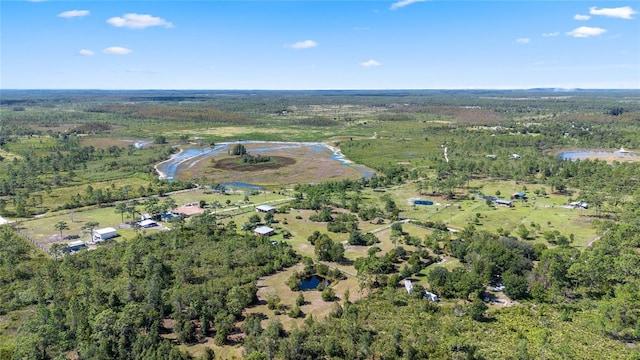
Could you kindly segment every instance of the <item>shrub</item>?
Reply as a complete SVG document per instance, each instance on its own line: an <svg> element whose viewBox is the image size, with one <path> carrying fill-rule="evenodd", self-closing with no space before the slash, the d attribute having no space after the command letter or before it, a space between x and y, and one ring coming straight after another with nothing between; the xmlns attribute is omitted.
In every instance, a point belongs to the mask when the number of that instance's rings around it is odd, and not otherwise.
<svg viewBox="0 0 640 360"><path fill-rule="evenodd" d="M301 311L298 305L293 306L288 313L288 316L292 318L296 318L300 316L301 315Z"/></svg>
<svg viewBox="0 0 640 360"><path fill-rule="evenodd" d="M335 293L333 289L330 287L326 287L322 292L321 296L323 300L328 302L330 301L334 301L335 297Z"/></svg>

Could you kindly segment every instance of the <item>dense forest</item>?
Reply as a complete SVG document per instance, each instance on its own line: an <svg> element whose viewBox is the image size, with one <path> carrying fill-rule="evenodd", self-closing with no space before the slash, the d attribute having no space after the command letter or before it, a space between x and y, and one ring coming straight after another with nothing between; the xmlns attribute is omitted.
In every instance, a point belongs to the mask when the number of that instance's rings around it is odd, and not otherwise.
<svg viewBox="0 0 640 360"><path fill-rule="evenodd" d="M0 359L175 359L243 357L249 359L640 359L640 163L636 161L566 160L555 154L570 149L640 149L640 95L635 91L578 91L558 93L542 89L525 91L430 91L184 92L180 91L116 92L2 92L0 99L0 214L14 221L0 227ZM357 180L336 180L271 189L291 196L274 213L237 215L236 219L206 212L171 224L171 231L139 232L125 241L114 241L72 254L46 253L30 244L21 232L35 216L108 208L122 216L161 198L174 191L194 188L213 180L160 181L153 166L185 147L234 140L255 134L257 125L290 132L257 135L272 140L329 141L353 161L374 168L377 174ZM461 228L440 220L405 217L419 212L394 190L437 199L459 211L484 193L490 181L532 190L530 196L586 202L590 208L576 216L597 236L579 247L567 224L545 225L523 216L513 228L483 226L488 213L502 214L489 198L473 204L474 213ZM320 289L322 299L331 309L320 317L299 310L309 304L299 287L301 278L320 274L333 282ZM293 273L285 285L299 295L292 306L276 296L260 299L260 279L288 271ZM257 236L251 231L260 225L276 226L278 237ZM349 277L356 285L343 293L334 293L334 286ZM119 141L134 134L148 142L145 148ZM301 321L287 325L272 313ZM271 313L250 311L266 304ZM411 292L403 286L405 280L415 281ZM298 243L288 240L292 233L304 238ZM231 127L238 131L226 133L211 131ZM541 205L532 211L555 211ZM531 206L523 200L517 206Z"/></svg>

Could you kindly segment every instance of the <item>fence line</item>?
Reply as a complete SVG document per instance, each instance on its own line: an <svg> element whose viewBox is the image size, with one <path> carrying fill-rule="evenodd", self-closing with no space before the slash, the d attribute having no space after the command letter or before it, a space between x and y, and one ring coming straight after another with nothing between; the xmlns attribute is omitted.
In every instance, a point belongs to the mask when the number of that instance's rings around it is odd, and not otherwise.
<svg viewBox="0 0 640 360"><path fill-rule="evenodd" d="M39 248L47 254L51 256L53 256L44 246L23 232L18 228L14 225L13 228L17 233L30 242Z"/></svg>

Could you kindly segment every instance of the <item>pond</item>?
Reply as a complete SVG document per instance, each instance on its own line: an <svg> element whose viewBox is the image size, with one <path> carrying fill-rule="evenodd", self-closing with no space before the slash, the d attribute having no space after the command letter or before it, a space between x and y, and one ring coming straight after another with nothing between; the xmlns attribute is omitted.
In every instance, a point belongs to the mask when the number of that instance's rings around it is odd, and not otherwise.
<svg viewBox="0 0 640 360"><path fill-rule="evenodd" d="M237 181L233 181L235 182L225 182L220 184L223 188L233 190L242 190L246 191L255 190L263 190L265 189L261 186L250 184L243 182Z"/></svg>
<svg viewBox="0 0 640 360"><path fill-rule="evenodd" d="M326 286L330 284L330 281L329 281L322 277L315 275L312 276L307 278L302 279L300 285L300 290L315 290L321 282L324 282L325 287Z"/></svg>
<svg viewBox="0 0 640 360"><path fill-rule="evenodd" d="M318 142L279 142L257 141L240 141L238 142L224 142L216 144L214 147L198 148L189 148L181 149L179 153L172 155L170 159L157 164L155 168L161 179L165 179L172 180L184 171L196 166L204 160L216 155L222 155L226 154L228 150L228 146L238 144L252 144L251 153L256 154L272 151L288 149L306 148L329 158L344 166L354 169L367 179L373 176L375 172L361 165L356 164L349 160L342 154L340 150L327 144ZM239 186L229 181L230 186L249 188L256 185L244 182L238 182Z"/></svg>
<svg viewBox="0 0 640 360"><path fill-rule="evenodd" d="M595 150L579 150L567 151L558 153L558 156L563 159L572 161L589 159L593 160L597 159L604 160L609 162L614 161L638 161L640 158L637 153L631 152L622 148L617 151Z"/></svg>

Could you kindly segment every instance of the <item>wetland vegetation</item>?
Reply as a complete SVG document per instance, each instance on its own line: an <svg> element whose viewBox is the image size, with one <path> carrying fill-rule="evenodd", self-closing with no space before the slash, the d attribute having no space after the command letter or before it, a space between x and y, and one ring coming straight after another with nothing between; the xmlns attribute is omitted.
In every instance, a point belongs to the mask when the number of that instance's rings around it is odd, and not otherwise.
<svg viewBox="0 0 640 360"><path fill-rule="evenodd" d="M0 95L0 216L9 223L0 226L0 359L187 359L191 358L310 359L433 359L640 358L640 165L632 155L640 150L640 94L636 91L536 91L3 91ZM115 227L120 236L65 256L61 250L72 241L86 240L97 227ZM160 227L141 228L137 222L142 214L157 215ZM590 158L567 160L557 154L589 150ZM624 147L626 159L594 157L601 153L611 154ZM312 278L322 279L320 289L303 291ZM189 217L159 218L163 214L182 209ZM268 237L255 234L266 227L274 233ZM228 188L223 185L234 182L248 187ZM438 294L439 302L430 301L427 294ZM411 292L404 287L404 279L412 282Z"/></svg>

